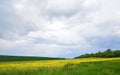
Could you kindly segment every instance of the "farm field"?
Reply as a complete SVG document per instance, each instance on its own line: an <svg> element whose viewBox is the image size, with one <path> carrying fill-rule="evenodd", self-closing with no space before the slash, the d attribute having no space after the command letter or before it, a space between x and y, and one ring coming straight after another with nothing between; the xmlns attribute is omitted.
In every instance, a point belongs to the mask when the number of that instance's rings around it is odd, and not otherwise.
<svg viewBox="0 0 120 75"><path fill-rule="evenodd" d="M36 60L34 61L39 60L52 60L63 59L65 58L58 58L46 57L42 57L28 56L12 56L0 55L0 62L4 62L17 61L32 61Z"/></svg>
<svg viewBox="0 0 120 75"><path fill-rule="evenodd" d="M120 75L120 0L0 0L0 75Z"/></svg>
<svg viewBox="0 0 120 75"><path fill-rule="evenodd" d="M22 61L13 61L7 62L9 61L5 62L0 62L0 75L120 75L120 58L81 58L79 59L71 59L49 60L44 60L24 61L26 60Z"/></svg>

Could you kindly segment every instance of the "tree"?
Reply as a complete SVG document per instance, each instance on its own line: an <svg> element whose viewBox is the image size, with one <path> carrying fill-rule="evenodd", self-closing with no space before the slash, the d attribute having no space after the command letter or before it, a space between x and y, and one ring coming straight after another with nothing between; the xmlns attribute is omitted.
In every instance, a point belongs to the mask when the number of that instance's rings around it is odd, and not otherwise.
<svg viewBox="0 0 120 75"><path fill-rule="evenodd" d="M107 51L102 52L98 51L100 52L90 54L86 54L76 57L77 58L83 58L96 57L100 57L107 58L116 57L120 57L120 50L113 50L113 51L110 49L105 50Z"/></svg>
<svg viewBox="0 0 120 75"><path fill-rule="evenodd" d="M112 50L111 49L107 49L106 52L112 52Z"/></svg>

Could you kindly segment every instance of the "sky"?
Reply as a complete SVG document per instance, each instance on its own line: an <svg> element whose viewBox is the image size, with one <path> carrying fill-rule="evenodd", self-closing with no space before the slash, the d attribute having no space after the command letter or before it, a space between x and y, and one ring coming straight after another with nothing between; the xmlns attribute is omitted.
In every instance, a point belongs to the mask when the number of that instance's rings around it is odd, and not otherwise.
<svg viewBox="0 0 120 75"><path fill-rule="evenodd" d="M82 54L89 53L94 53L98 51L103 51L109 48L114 49L120 49L120 0L0 0L0 55L8 55L29 56L34 56L55 57L63 57L70 58L78 56Z"/></svg>

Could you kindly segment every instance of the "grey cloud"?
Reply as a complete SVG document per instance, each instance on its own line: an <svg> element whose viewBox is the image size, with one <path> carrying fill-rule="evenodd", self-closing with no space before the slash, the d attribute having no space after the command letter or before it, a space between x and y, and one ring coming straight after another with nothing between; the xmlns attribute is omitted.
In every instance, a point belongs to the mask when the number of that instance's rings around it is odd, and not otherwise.
<svg viewBox="0 0 120 75"><path fill-rule="evenodd" d="M60 56L69 57L80 54L90 52L97 51L104 48L110 47L115 48L119 48L119 43L120 43L119 39L120 31L120 25L119 18L120 20L119 13L119 1L117 0L83 0L33 0L1 0L0 3L0 40L3 42L0 42L1 46L7 45L8 46L2 48L0 53L15 54L22 54L35 55L36 53L42 55L47 56ZM68 53L72 52L74 53L69 55L71 56L65 55L66 51L68 51ZM53 51L57 53L54 54L49 52ZM92 50L95 49L97 50Z"/></svg>
<svg viewBox="0 0 120 75"><path fill-rule="evenodd" d="M25 23L24 20L20 19L22 18L18 18L20 17L16 15L15 12L12 7L12 2L9 0L7 1L2 1L0 4L1 4L0 7L0 12L1 10L0 15L0 34L1 38L6 39L14 39L15 37L13 36L18 35L25 35L30 31L34 30L34 25L33 25L29 23Z"/></svg>

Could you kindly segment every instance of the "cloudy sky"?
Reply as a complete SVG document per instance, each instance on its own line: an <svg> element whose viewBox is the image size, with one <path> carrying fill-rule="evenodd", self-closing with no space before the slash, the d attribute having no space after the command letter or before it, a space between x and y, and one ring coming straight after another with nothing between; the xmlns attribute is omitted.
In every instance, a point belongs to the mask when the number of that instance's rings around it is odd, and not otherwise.
<svg viewBox="0 0 120 75"><path fill-rule="evenodd" d="M86 53L93 53L99 51L103 51L108 48L115 49L120 49L120 0L0 0L0 55L19 55L36 56L65 57L72 57L80 55Z"/></svg>

